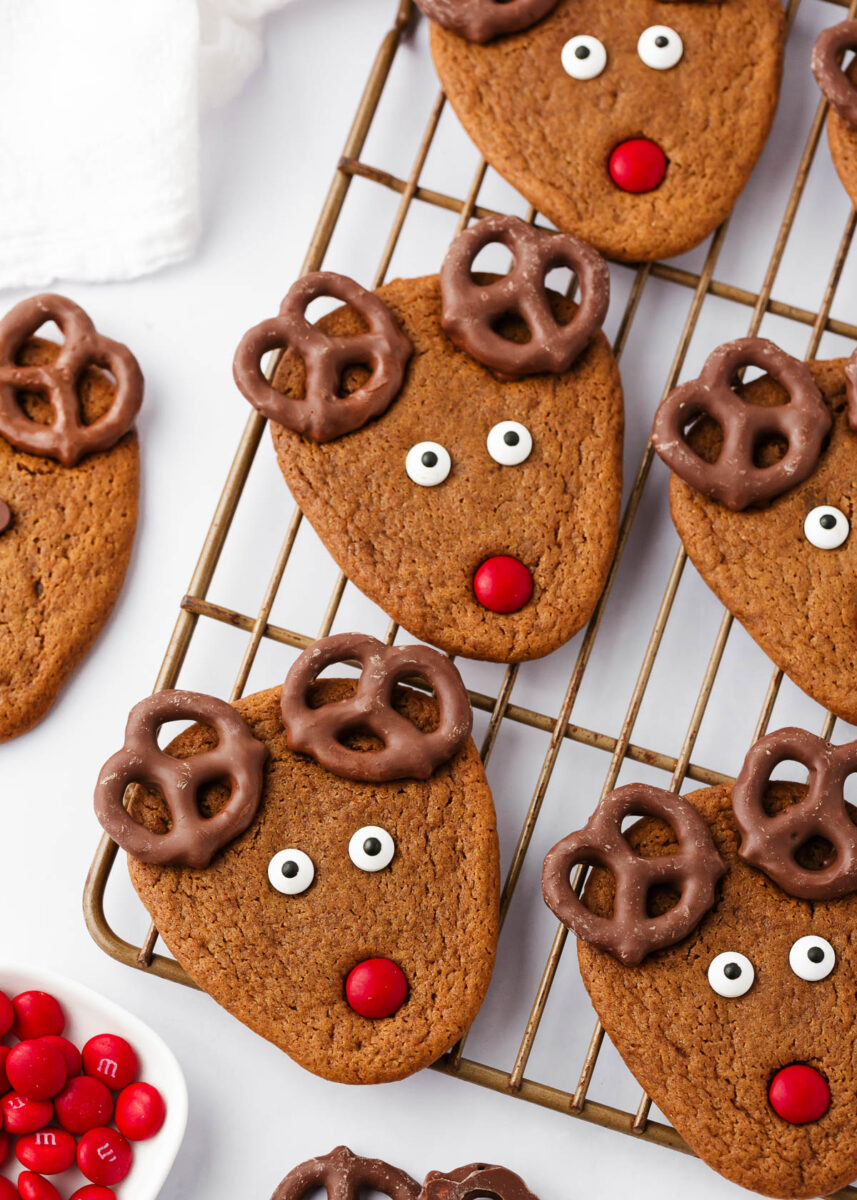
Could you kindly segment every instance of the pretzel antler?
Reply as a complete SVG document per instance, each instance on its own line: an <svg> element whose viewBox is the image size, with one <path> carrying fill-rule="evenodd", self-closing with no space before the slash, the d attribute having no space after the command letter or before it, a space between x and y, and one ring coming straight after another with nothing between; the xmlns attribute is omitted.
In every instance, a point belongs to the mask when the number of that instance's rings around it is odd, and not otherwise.
<svg viewBox="0 0 857 1200"><path fill-rule="evenodd" d="M475 1200L479 1197L489 1196L494 1200L537 1200L520 1177L507 1168L484 1164L472 1164L447 1173L432 1171L427 1176L418 1200Z"/></svg>
<svg viewBox="0 0 857 1200"><path fill-rule="evenodd" d="M234 359L234 378L241 392L265 417L322 444L354 431L385 412L400 391L413 347L383 300L348 277L330 272L316 272L302 277L292 286L281 304L279 315L251 329L241 340ZM311 301L322 296L335 297L355 310L365 321L369 330L349 337L329 336L306 320L305 313ZM261 371L261 358L272 349L291 349L302 358L306 372L305 397L301 399L281 393L270 384ZM341 395L343 377L348 366L366 365L372 369L368 380L348 395Z"/></svg>
<svg viewBox="0 0 857 1200"><path fill-rule="evenodd" d="M418 7L437 24L472 42L485 43L501 36L522 31L532 26L555 8L559 0L417 0Z"/></svg>
<svg viewBox="0 0 857 1200"><path fill-rule="evenodd" d="M570 235L538 230L515 216L491 216L464 230L451 244L441 269L442 325L452 342L485 365L512 378L543 372L564 373L587 347L605 319L609 302L609 273L605 260L592 246ZM578 274L581 303L569 324L559 325L551 310L546 275L555 267L568 267ZM472 276L472 265L479 251L491 242L501 242L513 252L514 265L508 274L493 282L480 284ZM514 342L495 331L496 320L514 312L528 325L531 337L526 343Z"/></svg>
<svg viewBox="0 0 857 1200"><path fill-rule="evenodd" d="M857 128L857 89L842 68L841 61L843 53L848 50L857 50L857 20L850 19L842 22L823 31L817 39L812 53L811 66L819 87L833 109L849 126Z"/></svg>
<svg viewBox="0 0 857 1200"><path fill-rule="evenodd" d="M714 904L716 885L726 869L715 847L710 830L698 811L681 796L644 784L631 784L613 791L600 804L584 829L561 840L545 857L543 872L543 893L545 901L562 923L581 939L608 951L626 965L636 965L652 952L674 945L690 933ZM678 838L677 854L645 858L633 851L621 830L623 820L630 815L651 817L667 822ZM590 911L571 888L570 869L579 864L595 864L609 870L616 880L612 917L601 917ZM649 917L646 905L651 888L666 884L680 891L677 904L659 917Z"/></svg>
<svg viewBox="0 0 857 1200"><path fill-rule="evenodd" d="M292 665L282 689L281 708L290 748L312 756L321 766L339 776L360 781L380 782L406 778L426 779L465 745L472 727L472 710L459 674L449 658L435 650L423 646L390 647L367 635L347 633L321 639L308 648ZM437 729L425 734L392 707L394 685L408 677L424 678L434 689L440 709ZM354 695L314 709L308 705L308 690L326 666L356 658L363 670ZM370 731L384 743L383 750L362 752L345 746L342 739L350 733Z"/></svg>
<svg viewBox="0 0 857 1200"><path fill-rule="evenodd" d="M254 736L236 709L214 696L166 689L137 704L129 715L124 746L102 768L95 793L95 813L106 832L127 853L143 863L201 868L207 867L216 853L244 832L252 822L261 801L263 773L268 748ZM161 726L168 721L192 719L212 728L218 737L217 746L180 760L158 748L156 737ZM149 830L132 818L122 803L127 788L132 782L158 787L170 811L171 829L161 834ZM204 817L198 809L198 789L223 778L231 782L231 795L222 809L213 816Z"/></svg>
<svg viewBox="0 0 857 1200"><path fill-rule="evenodd" d="M736 511L771 500L805 480L815 468L833 419L807 366L765 339L745 338L722 345L709 356L698 378L671 391L658 409L652 431L653 447L668 466L691 487ZM789 404L763 407L745 402L731 388L737 372L746 365L760 366L788 391ZM717 461L709 464L690 447L685 433L689 424L703 414L721 426L724 441ZM785 455L771 467L756 467L754 460L755 447L764 436L780 436L789 443Z"/></svg>
<svg viewBox="0 0 857 1200"><path fill-rule="evenodd" d="M323 1187L329 1200L357 1200L368 1191L373 1190L383 1194L393 1200L416 1200L420 1190L418 1184L403 1171L381 1160L356 1157L346 1146L339 1146L329 1154L301 1163L288 1174L275 1191L271 1200L301 1200Z"/></svg>
<svg viewBox="0 0 857 1200"><path fill-rule="evenodd" d="M840 897L857 890L857 827L851 817L843 794L847 777L857 771L857 740L837 747L801 729L789 727L767 735L751 747L731 793L735 821L741 835L740 858L769 875L786 893L799 899L820 900ZM764 797L773 771L781 761L796 760L811 772L806 798L769 817L764 808ZM831 862L817 870L801 866L795 855L814 836L831 843L835 853Z"/></svg>

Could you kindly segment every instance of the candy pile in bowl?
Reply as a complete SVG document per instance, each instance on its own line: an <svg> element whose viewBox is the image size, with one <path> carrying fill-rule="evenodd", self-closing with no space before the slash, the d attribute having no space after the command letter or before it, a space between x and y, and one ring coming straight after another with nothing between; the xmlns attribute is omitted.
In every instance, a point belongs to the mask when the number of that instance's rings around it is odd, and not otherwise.
<svg viewBox="0 0 857 1200"><path fill-rule="evenodd" d="M166 1107L159 1090L138 1078L138 1054L126 1039L108 1032L92 1037L80 1048L63 1035L67 1021L60 1003L48 992L31 990L10 998L0 990L0 1039L11 1035L14 1045L0 1044L0 1107L3 1131L0 1135L0 1163L7 1171L16 1158L22 1169L15 1186L10 1179L0 1177L0 1200L116 1200L113 1188L127 1177L133 1165L133 1144L156 1136L165 1121ZM76 1167L88 1182L66 1198L46 1176L55 1177Z"/></svg>

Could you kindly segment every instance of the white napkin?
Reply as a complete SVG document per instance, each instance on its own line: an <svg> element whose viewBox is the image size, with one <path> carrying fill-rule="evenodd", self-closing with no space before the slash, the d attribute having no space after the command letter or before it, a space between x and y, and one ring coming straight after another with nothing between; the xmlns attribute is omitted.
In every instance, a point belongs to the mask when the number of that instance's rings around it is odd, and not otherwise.
<svg viewBox="0 0 857 1200"><path fill-rule="evenodd" d="M0 3L0 169L0 287L43 286L58 278L91 281L131 278L181 259L191 251L199 231L198 180L199 114L204 107L232 98L262 58L261 17L284 0L13 0Z"/></svg>

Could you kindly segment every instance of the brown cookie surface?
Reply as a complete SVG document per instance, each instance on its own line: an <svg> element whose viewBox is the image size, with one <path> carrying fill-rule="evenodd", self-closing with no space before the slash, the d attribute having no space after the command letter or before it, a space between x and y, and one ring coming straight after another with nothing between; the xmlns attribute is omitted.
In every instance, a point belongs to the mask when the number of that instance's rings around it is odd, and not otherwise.
<svg viewBox="0 0 857 1200"><path fill-rule="evenodd" d="M440 292L436 275L420 279L394 281L378 290L415 346L403 389L384 417L343 438L320 446L276 425L271 426L280 465L293 495L346 575L367 595L412 634L448 652L493 661L519 661L543 656L566 642L588 619L603 587L615 547L621 497L623 402L618 369L606 340L600 332L568 372L503 382L451 342L440 327ZM513 556L528 568L535 584L532 599L516 613L491 613L475 600L474 573L488 557ZM425 440L443 445L452 457L451 473L439 486L423 487L412 482L404 469L408 449ZM515 466L499 465L485 448L489 430L506 419L523 424L532 435L533 448L527 460ZM301 360L287 352L274 379L277 387L300 394L304 382ZM351 334L360 328L356 315L340 309L319 323L328 333ZM556 296L556 310L569 320L575 306Z"/></svg>
<svg viewBox="0 0 857 1200"><path fill-rule="evenodd" d="M720 885L719 900L692 935L673 948L655 953L639 966L625 967L607 953L578 942L578 955L583 979L606 1031L633 1074L692 1148L713 1168L741 1186L775 1197L810 1197L826 1195L850 1182L857 1173L857 973L852 956L857 934L857 897L813 903L790 898L764 875L740 861L728 787L701 790L688 796L709 824L728 871ZM823 1075L831 1091L830 1108L821 1118L804 1125L791 1124L775 1113L767 1097L772 1078L782 1068L795 1063L807 1064ZM746 994L730 998L715 993L707 979L709 963L723 952L740 953L749 959L756 974ZM832 945L837 962L826 978L808 982L790 968L789 952L796 940L809 934L824 939ZM628 841L645 856L671 852L675 838L663 826L646 819L629 831ZM586 905L602 915L609 914L614 886L609 874L594 869L583 894ZM802 786L778 784L771 798L778 807L805 794Z"/></svg>
<svg viewBox="0 0 857 1200"><path fill-rule="evenodd" d="M50 708L68 677L86 654L109 615L119 594L129 561L137 519L140 468L137 438L131 431L111 449L85 458L75 467L64 467L52 460L17 451L0 436L0 500L9 508L9 524L0 534L0 739L6 741L34 726ZM80 392L85 420L90 423L109 408L115 389L108 376L94 367L85 371ZM60 350L55 343L36 338L25 347L20 361L26 365L53 362ZM50 421L50 406L43 400L32 396L25 401L26 412L35 420Z"/></svg>
<svg viewBox="0 0 857 1200"><path fill-rule="evenodd" d="M454 1044L475 1018L490 980L496 948L499 894L499 861L494 807L479 756L472 741L426 782L407 780L371 786L338 778L287 747L276 688L240 700L234 705L269 751L261 808L250 829L203 870L130 864L132 881L169 947L196 982L239 1019L315 1074L344 1083L372 1083L400 1079L432 1063ZM410 995L395 1015L377 1021L361 1017L345 1001L345 979L357 964L376 957L392 959L405 973ZM270 885L267 872L272 856L290 847L309 855L316 871L312 885L299 895L283 895ZM388 868L375 872L360 870L348 856L351 835L366 826L379 826L392 836L396 851ZM420 727L429 729L436 719L435 701L404 688L395 703ZM174 741L169 751L182 758L213 743L210 732L195 726ZM163 828L163 812L156 798L138 793L132 811L153 828ZM353 682L324 680L315 689L320 703L340 699L353 692ZM208 811L216 811L228 793L216 784L207 798Z"/></svg>
<svg viewBox="0 0 857 1200"><path fill-rule="evenodd" d="M853 532L835 549L822 549L809 542L803 529L807 517L816 507L833 506L853 525L857 508L857 435L848 428L843 360L809 363L810 369L834 416L833 431L817 466L806 481L763 507L733 513L673 476L670 489L672 518L689 556L709 586L769 656L804 692L849 722L857 722L857 591L853 585L857 568L857 538ZM767 376L745 388L748 401L765 404L784 403L785 392ZM709 429L695 445L704 451Z"/></svg>
<svg viewBox="0 0 857 1200"><path fill-rule="evenodd" d="M827 129L830 148L835 168L845 189L853 203L857 204L857 130L837 113L831 109L828 116ZM857 59L847 67L845 73L852 83L857 83Z"/></svg>
<svg viewBox="0 0 857 1200"><path fill-rule="evenodd" d="M578 235L612 257L628 261L670 257L692 248L726 218L746 183L767 138L777 104L782 64L784 21L780 0L725 0L721 3L662 3L657 0L613 0L595 5L590 0L561 0L556 9L533 28L486 45L473 44L437 26L432 27L432 51L441 82L461 122L489 163L560 229ZM616 147L638 137L655 143L667 158L666 172L658 187L641 194L621 190L612 180L607 164ZM573 79L562 66L563 47L579 34L596 38L606 50L606 66L596 78ZM653 26L667 26L681 37L684 52L678 64L658 70L642 61L637 49L640 35Z"/></svg>

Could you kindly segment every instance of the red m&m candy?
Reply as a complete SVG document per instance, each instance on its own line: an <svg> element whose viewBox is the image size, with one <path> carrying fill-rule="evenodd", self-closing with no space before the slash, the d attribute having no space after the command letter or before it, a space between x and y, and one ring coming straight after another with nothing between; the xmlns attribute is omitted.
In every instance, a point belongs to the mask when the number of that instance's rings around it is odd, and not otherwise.
<svg viewBox="0 0 857 1200"><path fill-rule="evenodd" d="M69 1169L75 1162L77 1146L74 1137L63 1130L51 1129L45 1129L19 1138L15 1148L16 1155L23 1166L35 1172L48 1175L58 1174Z"/></svg>
<svg viewBox="0 0 857 1200"><path fill-rule="evenodd" d="M65 1087L55 1099L55 1108L58 1121L62 1128L74 1134L82 1134L91 1129L107 1125L113 1114L113 1096L107 1087L97 1079L86 1076L80 1076L69 1081Z"/></svg>
<svg viewBox="0 0 857 1200"><path fill-rule="evenodd" d="M101 1034L89 1040L83 1048L82 1057L84 1069L86 1074L99 1080L112 1090L119 1091L131 1083L137 1074L138 1064L137 1056L129 1043L119 1036L110 1034Z"/></svg>
<svg viewBox="0 0 857 1200"><path fill-rule="evenodd" d="M492 612L500 614L510 614L518 611L528 603L533 594L533 578L527 567L514 557L503 555L489 558L476 570L473 583L476 598L482 606Z"/></svg>
<svg viewBox="0 0 857 1200"><path fill-rule="evenodd" d="M0 1037L4 1037L9 1032L13 1025L15 1018L15 1011L11 1001L5 993L0 990Z"/></svg>
<svg viewBox="0 0 857 1200"><path fill-rule="evenodd" d="M50 1101L30 1100L14 1092L5 1095L0 1103L2 1109L5 1128L8 1132L17 1135L30 1133L41 1129L49 1123L53 1116L53 1106Z"/></svg>
<svg viewBox="0 0 857 1200"><path fill-rule="evenodd" d="M75 1191L69 1200L116 1200L115 1193L109 1188L93 1184L87 1184ZM0 1200L4 1200L1 1195Z"/></svg>
<svg viewBox="0 0 857 1200"><path fill-rule="evenodd" d="M795 1063L781 1069L774 1077L769 1088L769 1100L776 1113L784 1120L795 1125L803 1125L820 1119L828 1110L831 1100L830 1088L821 1073L806 1064Z"/></svg>
<svg viewBox="0 0 857 1200"><path fill-rule="evenodd" d="M88 1131L82 1136L77 1146L77 1164L84 1176L93 1183L111 1186L122 1181L130 1171L133 1159L132 1151L128 1142L120 1132L109 1128L101 1128Z"/></svg>
<svg viewBox="0 0 857 1200"><path fill-rule="evenodd" d="M13 1184L7 1179L0 1177L0 1200L20 1200L20 1194Z"/></svg>
<svg viewBox="0 0 857 1200"><path fill-rule="evenodd" d="M61 1007L56 999L47 993L36 991L27 991L15 997L12 1002L15 1016L13 1030L15 1036L22 1040L62 1034L65 1026L65 1018Z"/></svg>
<svg viewBox="0 0 857 1200"><path fill-rule="evenodd" d="M666 155L659 145L647 138L634 138L617 145L609 157L608 170L614 184L622 190L630 193L639 194L651 191L658 187L665 177L667 166Z"/></svg>
<svg viewBox="0 0 857 1200"><path fill-rule="evenodd" d="M37 1174L27 1171L20 1174L18 1178L18 1195L21 1200L63 1200L55 1186Z"/></svg>
<svg viewBox="0 0 857 1200"><path fill-rule="evenodd" d="M80 1052L69 1039L58 1035L46 1035L41 1040L55 1047L63 1055L66 1065L68 1078L70 1079L80 1074L82 1069L82 1060Z"/></svg>
<svg viewBox="0 0 857 1200"><path fill-rule="evenodd" d="M115 1123L123 1135L131 1141L141 1141L153 1137L161 1128L165 1119L165 1105L162 1097L156 1088L144 1082L128 1085L117 1098L115 1112Z"/></svg>
<svg viewBox="0 0 857 1200"><path fill-rule="evenodd" d="M46 1100L56 1095L66 1083L67 1071L65 1059L58 1049L43 1039L30 1039L19 1043L10 1050L5 1065L8 1081L17 1092L31 1100Z"/></svg>
<svg viewBox="0 0 857 1200"><path fill-rule="evenodd" d="M0 1046L0 1095L3 1095L11 1089L5 1069L5 1065L9 1052L9 1047L4 1046Z"/></svg>
<svg viewBox="0 0 857 1200"><path fill-rule="evenodd" d="M353 968L346 980L346 998L351 1008L364 1018L377 1019L393 1016L407 1000L409 990L405 975L398 965L386 958L375 958L364 961Z"/></svg>
<svg viewBox="0 0 857 1200"><path fill-rule="evenodd" d="M10 1146L10 1138L4 1133L0 1133L0 1167L5 1162L9 1154Z"/></svg>

